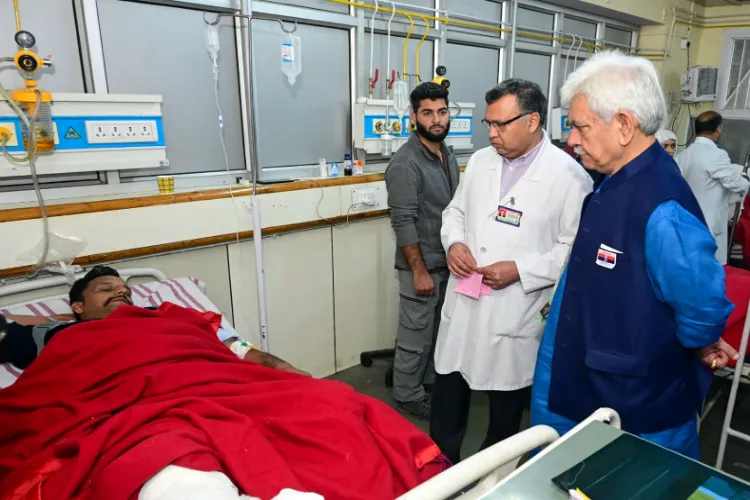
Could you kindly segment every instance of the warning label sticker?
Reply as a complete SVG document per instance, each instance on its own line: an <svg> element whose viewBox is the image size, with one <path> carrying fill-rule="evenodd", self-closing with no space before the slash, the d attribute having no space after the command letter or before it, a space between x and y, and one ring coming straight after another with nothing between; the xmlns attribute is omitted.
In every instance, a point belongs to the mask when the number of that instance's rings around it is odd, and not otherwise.
<svg viewBox="0 0 750 500"><path fill-rule="evenodd" d="M79 133L71 126L67 129L67 131L65 135L65 139L80 139L81 137Z"/></svg>

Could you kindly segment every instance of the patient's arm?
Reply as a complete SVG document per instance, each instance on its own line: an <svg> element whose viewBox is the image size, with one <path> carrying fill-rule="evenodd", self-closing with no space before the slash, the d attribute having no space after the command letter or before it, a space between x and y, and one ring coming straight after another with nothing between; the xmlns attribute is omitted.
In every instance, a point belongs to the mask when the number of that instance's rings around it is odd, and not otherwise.
<svg viewBox="0 0 750 500"><path fill-rule="evenodd" d="M25 326L33 326L48 323L50 319L58 321L74 321L75 319L72 314L66 314L52 315L48 317L44 316L22 315L9 315L11 314L5 316L7 320Z"/></svg>
<svg viewBox="0 0 750 500"><path fill-rule="evenodd" d="M297 369L289 363L271 354L256 349L252 349L245 354L244 359L245 360L267 367L299 374L307 376L311 376L311 374L302 370Z"/></svg>
<svg viewBox="0 0 750 500"><path fill-rule="evenodd" d="M262 351L256 348L251 348L243 357L243 359L266 367L299 374L307 376L311 376L311 374L307 372L298 369L289 363L271 354ZM234 336L223 341L229 348L235 342L241 342L241 339Z"/></svg>

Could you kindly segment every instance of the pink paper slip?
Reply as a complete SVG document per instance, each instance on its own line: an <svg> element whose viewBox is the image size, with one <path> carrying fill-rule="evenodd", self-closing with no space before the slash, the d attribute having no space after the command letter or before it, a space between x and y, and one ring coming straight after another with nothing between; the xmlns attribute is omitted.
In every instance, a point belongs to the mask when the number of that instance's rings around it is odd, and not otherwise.
<svg viewBox="0 0 750 500"><path fill-rule="evenodd" d="M467 278L461 278L456 288L456 292L472 298L477 299L482 295L484 286L482 282L483 276L477 273L473 273Z"/></svg>
<svg viewBox="0 0 750 500"><path fill-rule="evenodd" d="M482 283L480 292L480 296L491 296L492 289L488 286L486 284Z"/></svg>

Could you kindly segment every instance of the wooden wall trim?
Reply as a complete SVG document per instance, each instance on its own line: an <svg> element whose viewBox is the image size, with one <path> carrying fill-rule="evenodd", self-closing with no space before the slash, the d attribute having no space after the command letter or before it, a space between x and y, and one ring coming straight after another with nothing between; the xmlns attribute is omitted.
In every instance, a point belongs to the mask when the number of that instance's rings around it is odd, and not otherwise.
<svg viewBox="0 0 750 500"><path fill-rule="evenodd" d="M250 196L253 188L246 186L238 186L231 189L227 188L161 195L158 194L138 197L53 205L46 205L48 217L75 215L183 203L204 201L227 198L234 196ZM368 174L368 175L345 177L333 179L307 180L284 183L264 185L258 185L257 194L267 194L321 188L379 182L384 180L384 174ZM41 210L37 207L0 210L0 223L7 222L14 222L41 218Z"/></svg>
<svg viewBox="0 0 750 500"><path fill-rule="evenodd" d="M219 235L137 248L89 255L76 258L73 263L77 265L88 266L96 264L156 255L175 251L193 249L220 244L230 243L236 241L237 233ZM269 227L262 230L264 236L291 232L322 227L331 226L331 222L338 224L388 216L389 209L349 215L348 217L342 216L333 217L327 220L320 220ZM0 278L6 278L24 275L33 271L33 266L25 266L0 270ZM241 240L253 239L253 231L244 231L239 234Z"/></svg>
<svg viewBox="0 0 750 500"><path fill-rule="evenodd" d="M231 189L226 188L161 195L157 194L137 197L52 205L46 205L48 217L65 216L175 204L213 200L228 198L235 196L250 196L253 188L245 186L238 186ZM370 174L358 176L344 177L334 179L306 180L284 183L264 185L258 185L257 194L267 194L330 187L380 182L384 180L384 174ZM37 207L20 208L0 210L0 223L7 222L14 222L41 218L41 210ZM461 165L461 171L465 171L465 165Z"/></svg>

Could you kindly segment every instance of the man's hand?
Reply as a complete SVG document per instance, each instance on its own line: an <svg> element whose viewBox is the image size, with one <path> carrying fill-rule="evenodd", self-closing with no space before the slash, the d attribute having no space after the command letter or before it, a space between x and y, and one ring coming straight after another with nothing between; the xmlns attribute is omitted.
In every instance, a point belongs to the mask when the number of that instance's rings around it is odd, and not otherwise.
<svg viewBox="0 0 750 500"><path fill-rule="evenodd" d="M732 360L737 361L740 357L739 353L731 346L721 339L719 341L709 346L699 349L698 350L698 355L704 365L713 370L721 369L726 367L731 359Z"/></svg>
<svg viewBox="0 0 750 500"><path fill-rule="evenodd" d="M448 266L451 273L460 278L466 278L477 269L477 264L468 247L462 243L455 243L449 248L448 259Z"/></svg>
<svg viewBox="0 0 750 500"><path fill-rule="evenodd" d="M495 290L502 289L520 280L520 276L516 265L514 261L502 261L485 267L476 269L476 272L483 275L483 283Z"/></svg>
<svg viewBox="0 0 750 500"><path fill-rule="evenodd" d="M415 292L417 296L433 296L435 292L435 286L434 281L430 275L427 271L422 271L413 273L413 285Z"/></svg>

